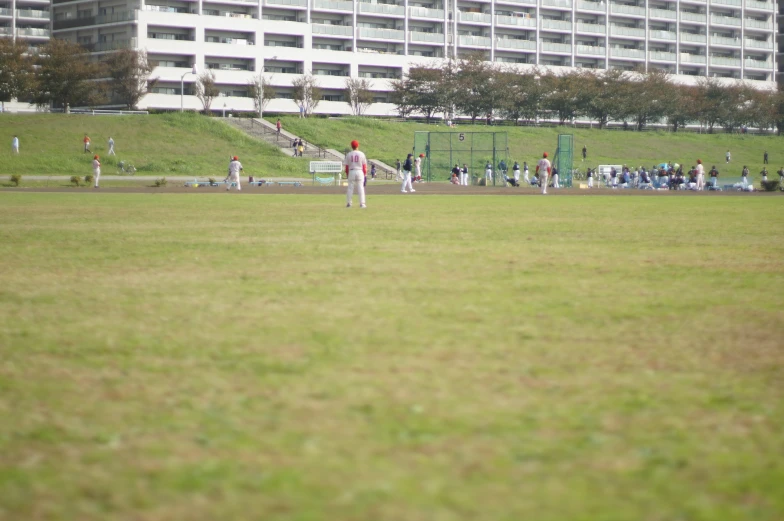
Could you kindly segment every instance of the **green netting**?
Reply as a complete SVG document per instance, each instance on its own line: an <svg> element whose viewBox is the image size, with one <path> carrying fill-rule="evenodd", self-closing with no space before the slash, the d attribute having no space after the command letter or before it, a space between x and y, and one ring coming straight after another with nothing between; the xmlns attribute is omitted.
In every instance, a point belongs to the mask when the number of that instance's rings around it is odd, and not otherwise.
<svg viewBox="0 0 784 521"><path fill-rule="evenodd" d="M494 167L493 185L498 186L505 186L505 181L498 171L498 165L502 160L506 162L508 170L512 170L508 157L508 137L507 132L439 132L419 131L415 133L414 151L415 157L424 152L425 156L422 174L424 179L429 182L438 181L448 181L451 175L451 171L456 163L460 166L467 165L473 184L475 178L484 178L485 172L485 166L489 161Z"/></svg>
<svg viewBox="0 0 784 521"><path fill-rule="evenodd" d="M567 187L571 188L573 185L572 173L573 161L573 135L569 134L559 134L558 139L558 144L554 161L554 166L557 168L559 176L559 185L562 187Z"/></svg>

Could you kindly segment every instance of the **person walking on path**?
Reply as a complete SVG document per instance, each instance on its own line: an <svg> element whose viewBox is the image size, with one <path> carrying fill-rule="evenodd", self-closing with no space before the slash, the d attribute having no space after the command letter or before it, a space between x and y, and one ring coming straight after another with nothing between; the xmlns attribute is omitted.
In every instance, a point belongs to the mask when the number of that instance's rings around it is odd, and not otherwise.
<svg viewBox="0 0 784 521"><path fill-rule="evenodd" d="M281 123L280 119L277 119L276 125L277 135L279 136L281 132Z"/></svg>
<svg viewBox="0 0 784 521"><path fill-rule="evenodd" d="M19 154L19 140L17 135L14 135L13 139L12 140L12 153L15 154Z"/></svg>
<svg viewBox="0 0 784 521"><path fill-rule="evenodd" d="M764 164L768 164L768 152L766 151L764 151L763 160L764 158L763 162Z"/></svg>
<svg viewBox="0 0 784 521"><path fill-rule="evenodd" d="M546 189L548 184L548 180L551 170L551 164L548 159L548 153L544 152L542 157L539 161L536 167L535 173L539 176L543 195L547 194Z"/></svg>
<svg viewBox="0 0 784 521"><path fill-rule="evenodd" d="M92 164L93 170L94 184L94 188L99 188L99 181L101 173L101 164L99 160L99 156L95 154Z"/></svg>
<svg viewBox="0 0 784 521"><path fill-rule="evenodd" d="M729 149L728 149L725 156L726 160L726 163L729 164L731 159L731 155Z"/></svg>
<svg viewBox="0 0 784 521"><path fill-rule="evenodd" d="M83 152L86 153L91 152L89 147L90 147L91 140L90 139L87 134L85 134L83 140L84 148Z"/></svg>
<svg viewBox="0 0 784 521"><path fill-rule="evenodd" d="M108 151L108 155L116 155L115 151L114 150L114 145L115 143L112 137L109 137L108 144L109 148Z"/></svg>
<svg viewBox="0 0 784 521"><path fill-rule="evenodd" d="M353 140L350 145L352 150L347 153L344 160L344 165L348 180L347 199L347 208L352 207L352 199L355 186L359 196L360 204L360 208L366 208L364 184L367 173L367 160L363 152L359 151L359 141Z"/></svg>
<svg viewBox="0 0 784 521"><path fill-rule="evenodd" d="M401 188L401 192L405 193L408 191L415 192L412 185L411 179L413 164L412 160L413 154L408 154L408 155L403 165L403 183Z"/></svg>
<svg viewBox="0 0 784 521"><path fill-rule="evenodd" d="M582 149L582 159L584 162L587 158L587 147L584 145Z"/></svg>
<svg viewBox="0 0 784 521"><path fill-rule="evenodd" d="M300 138L298 141L297 148L297 152L299 156L299 157L303 157L304 149L304 145L302 140Z"/></svg>
<svg viewBox="0 0 784 521"><path fill-rule="evenodd" d="M232 185L232 184L236 183L237 191L241 191L240 178L240 172L244 170L237 156L233 156L229 164L228 169L228 175L226 180L227 184L226 190L229 191Z"/></svg>

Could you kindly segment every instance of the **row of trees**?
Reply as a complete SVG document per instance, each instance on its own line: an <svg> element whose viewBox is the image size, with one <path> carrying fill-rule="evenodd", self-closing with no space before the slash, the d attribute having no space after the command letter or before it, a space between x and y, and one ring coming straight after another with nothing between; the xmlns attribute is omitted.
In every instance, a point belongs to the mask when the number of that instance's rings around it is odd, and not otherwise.
<svg viewBox="0 0 784 521"><path fill-rule="evenodd" d="M730 132L744 125L767 129L784 124L784 97L778 92L759 91L740 81L726 85L713 78L700 78L694 86L676 84L665 70L642 72L578 70L563 74L536 68L524 73L483 61L479 56L448 62L429 68L413 68L402 79L393 81L393 100L402 116L420 115L429 120L439 114L448 119L460 114L473 120L491 115L513 121L536 121L540 119L554 119L564 124L580 117L595 121L601 129L610 121L623 122L639 130L654 122L665 122L676 131L687 123L700 122L711 132L718 125Z"/></svg>

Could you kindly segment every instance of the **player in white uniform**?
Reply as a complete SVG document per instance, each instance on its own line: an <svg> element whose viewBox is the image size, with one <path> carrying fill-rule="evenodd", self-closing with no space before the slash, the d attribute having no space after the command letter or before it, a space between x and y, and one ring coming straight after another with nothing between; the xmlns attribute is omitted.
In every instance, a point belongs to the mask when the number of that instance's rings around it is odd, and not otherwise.
<svg viewBox="0 0 784 521"><path fill-rule="evenodd" d="M348 178L347 201L347 207L352 207L352 198L355 186L356 186L360 201L360 208L366 208L365 198L364 181L367 171L367 160L363 152L359 151L359 142L355 140L351 142L352 150L346 154L344 161L345 171Z"/></svg>
<svg viewBox="0 0 784 521"><path fill-rule="evenodd" d="M698 158L696 168L697 175L696 186L696 190L700 190L700 191L704 189L705 183L704 168L701 159Z"/></svg>
<svg viewBox="0 0 784 521"><path fill-rule="evenodd" d="M92 164L93 168L94 184L94 188L99 188L99 181L101 173L101 164L99 160L99 156L95 154Z"/></svg>
<svg viewBox="0 0 784 521"><path fill-rule="evenodd" d="M229 164L228 171L227 182L227 186L226 190L229 191L232 185L232 183L236 183L237 191L241 191L240 178L240 172L244 169L239 161L237 156L234 156Z"/></svg>
<svg viewBox="0 0 784 521"><path fill-rule="evenodd" d="M551 163L547 158L549 153L544 152L542 157L537 164L536 168L536 172L539 176L542 189L542 194L547 194L546 190L548 185L549 177L551 170Z"/></svg>
<svg viewBox="0 0 784 521"><path fill-rule="evenodd" d="M464 162L462 169L461 168L460 181L460 185L464 186L468 186L469 182L468 175L468 169L466 164Z"/></svg>

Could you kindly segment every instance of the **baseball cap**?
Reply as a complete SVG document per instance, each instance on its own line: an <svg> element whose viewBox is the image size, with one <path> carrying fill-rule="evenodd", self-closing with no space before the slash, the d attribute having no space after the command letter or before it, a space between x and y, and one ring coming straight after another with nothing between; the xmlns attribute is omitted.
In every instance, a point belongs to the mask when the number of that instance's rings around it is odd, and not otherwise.
<svg viewBox="0 0 784 521"><path fill-rule="evenodd" d="M99 156L98 155L94 155L94 159L99 159Z"/></svg>
<svg viewBox="0 0 784 521"><path fill-rule="evenodd" d="M354 149L360 148L359 147L359 142L357 140L353 140L351 143L351 147Z"/></svg>
<svg viewBox="0 0 784 521"><path fill-rule="evenodd" d="M544 152L543 155L543 157L546 157L544 158L548 157L548 153L546 152Z"/></svg>
<svg viewBox="0 0 784 521"><path fill-rule="evenodd" d="M419 157L425 157L425 154L424 153L420 153Z"/></svg>
<svg viewBox="0 0 784 521"><path fill-rule="evenodd" d="M236 161L238 160L238 157L237 156L233 156L233 160Z"/></svg>

